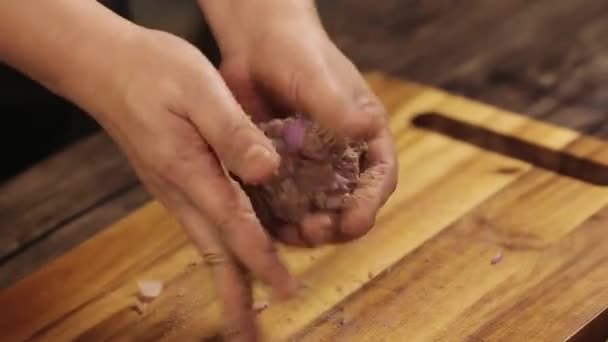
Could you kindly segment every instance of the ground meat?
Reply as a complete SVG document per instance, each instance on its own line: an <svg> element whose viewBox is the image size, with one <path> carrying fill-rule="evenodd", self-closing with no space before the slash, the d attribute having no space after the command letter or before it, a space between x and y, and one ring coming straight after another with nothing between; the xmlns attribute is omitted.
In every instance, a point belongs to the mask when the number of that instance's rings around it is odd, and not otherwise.
<svg viewBox="0 0 608 342"><path fill-rule="evenodd" d="M322 210L337 211L343 209L346 200L358 184L362 160L367 147L365 143L358 143L343 139L337 139L304 117L297 116L284 119L275 119L258 125L273 142L282 159L278 174L269 181L261 185L244 187L251 199L255 210L264 225L268 228L280 226L286 223L299 223L306 214Z"/></svg>

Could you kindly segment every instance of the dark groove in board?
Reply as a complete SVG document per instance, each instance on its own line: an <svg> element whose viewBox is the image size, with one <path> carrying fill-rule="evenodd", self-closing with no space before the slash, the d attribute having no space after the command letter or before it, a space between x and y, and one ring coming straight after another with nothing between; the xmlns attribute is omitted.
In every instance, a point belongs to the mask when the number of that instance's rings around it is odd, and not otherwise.
<svg viewBox="0 0 608 342"><path fill-rule="evenodd" d="M56 224L50 227L41 234L30 240L20 245L20 248L6 254L0 257L0 267L5 264L11 259L22 253L23 253L36 246L37 244L42 243L50 236L63 227L73 221L78 219L89 212L93 209L117 198L139 185L139 182L135 182L116 190L116 191L106 196L101 198L97 201L75 213L74 214L63 219Z"/></svg>
<svg viewBox="0 0 608 342"><path fill-rule="evenodd" d="M377 219L376 225L381 225L385 222L391 220L395 214L399 212L399 207L395 206L393 209L385 211L382 216ZM466 159L458 163L453 169L457 169L461 167L465 167L470 164L472 160L479 158L479 154L474 156ZM427 191L433 191L434 188L438 186L442 183L450 180L442 178L438 183L432 184L425 188L420 191L421 193ZM581 142L579 141L583 138L579 137L562 147L562 151L566 151ZM512 182L522 178L528 173L533 172L533 168L521 174L516 177ZM491 197L504 189L504 187L497 190L494 194L490 195ZM591 157L594 153L587 153L587 156ZM547 178L546 182L550 182L551 180ZM602 149L593 152L601 152ZM412 202L416 202L414 198ZM509 185L507 184L505 187ZM532 191L533 189L529 190Z"/></svg>
<svg viewBox="0 0 608 342"><path fill-rule="evenodd" d="M599 313L593 318L582 328L574 334L567 339L566 342L604 342L608 341L608 308Z"/></svg>
<svg viewBox="0 0 608 342"><path fill-rule="evenodd" d="M593 160L573 155L564 150L554 150L520 139L516 137L493 131L483 127L456 120L437 112L420 114L413 118L412 122L415 127L442 134L451 138L468 143L488 151L496 153L512 158L518 159L534 166L541 168L572 178L598 186L608 186L608 166Z"/></svg>

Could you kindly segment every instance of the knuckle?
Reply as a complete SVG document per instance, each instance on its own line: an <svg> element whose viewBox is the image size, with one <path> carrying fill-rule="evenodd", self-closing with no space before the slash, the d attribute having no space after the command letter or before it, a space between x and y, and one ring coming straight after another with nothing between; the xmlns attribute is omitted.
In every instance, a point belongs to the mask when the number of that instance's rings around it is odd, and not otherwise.
<svg viewBox="0 0 608 342"><path fill-rule="evenodd" d="M302 99L301 88L301 78L298 72L291 71L287 79L287 95L289 99L293 99L297 103L301 103Z"/></svg>
<svg viewBox="0 0 608 342"><path fill-rule="evenodd" d="M160 158L156 166L156 170L159 174L167 183L176 188L182 188L187 187L193 172L188 164L183 162L178 159L170 157L166 157L164 158Z"/></svg>
<svg viewBox="0 0 608 342"><path fill-rule="evenodd" d="M387 118L388 116L385 108L379 100L374 96L369 95L365 95L357 101L358 105L358 110L366 115L368 122L369 127L373 127L377 132L383 127L387 126Z"/></svg>
<svg viewBox="0 0 608 342"><path fill-rule="evenodd" d="M325 79L319 79L318 82L325 82L325 95L335 99L333 103L337 106L344 106L349 99L345 89L339 82L339 81L333 78L327 78ZM343 107L339 109L343 109Z"/></svg>
<svg viewBox="0 0 608 342"><path fill-rule="evenodd" d="M277 259L276 259L278 252L276 247L274 243L268 238L264 237L259 239L260 241L255 245L257 246L259 255L260 255L261 261L263 263L268 267L273 267Z"/></svg>
<svg viewBox="0 0 608 342"><path fill-rule="evenodd" d="M205 263L206 264L210 267L216 267L221 265L225 265L229 262L229 258L225 253L217 251L210 251L202 253L202 257Z"/></svg>
<svg viewBox="0 0 608 342"><path fill-rule="evenodd" d="M171 181L177 180L182 171L182 166L171 157L164 156L157 159L155 163L155 169L158 174L164 179Z"/></svg>
<svg viewBox="0 0 608 342"><path fill-rule="evenodd" d="M180 148L176 146L161 151L146 159L151 160L152 168L160 177L175 186L183 185L190 181L190 178L202 171L197 169L195 165L201 156L205 156L208 152L208 148L203 142L195 142L185 148Z"/></svg>
<svg viewBox="0 0 608 342"><path fill-rule="evenodd" d="M250 146L250 138L253 134L253 124L248 120L232 120L225 131L226 143L226 152L233 156L240 156L239 153Z"/></svg>
<svg viewBox="0 0 608 342"><path fill-rule="evenodd" d="M248 134L251 130L252 129L252 125L250 121L248 120L233 120L229 123L227 131L228 136L233 137L238 139L239 138L243 136Z"/></svg>
<svg viewBox="0 0 608 342"><path fill-rule="evenodd" d="M249 246L253 248L251 252L266 260L270 260L273 256L277 254L277 250L271 239L267 237L267 235L263 233L263 229L255 213L243 205L233 202L225 207L224 213L220 218L218 222L218 226L227 241L236 248L240 248L244 246Z"/></svg>
<svg viewBox="0 0 608 342"><path fill-rule="evenodd" d="M298 95L306 96L308 100L316 100L326 108L325 110L329 113L339 113L344 111L348 106L351 101L346 93L344 88L336 78L330 76L331 72L325 71L317 72L312 72L302 77L298 78L298 80L302 79L306 81L300 82L294 88L298 90ZM306 99L302 99L303 103Z"/></svg>

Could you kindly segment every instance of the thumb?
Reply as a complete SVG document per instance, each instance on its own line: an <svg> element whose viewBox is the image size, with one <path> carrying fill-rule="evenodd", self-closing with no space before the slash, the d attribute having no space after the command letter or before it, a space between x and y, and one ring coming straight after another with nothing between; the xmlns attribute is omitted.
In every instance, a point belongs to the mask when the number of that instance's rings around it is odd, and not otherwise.
<svg viewBox="0 0 608 342"><path fill-rule="evenodd" d="M279 165L280 159L272 143L259 128L254 125L250 118L242 109L221 79L218 79L214 87L209 87L206 93L195 98L188 110L190 119L204 138L211 146L226 168L238 176L246 183L258 183L268 178L275 172Z"/></svg>
<svg viewBox="0 0 608 342"><path fill-rule="evenodd" d="M356 139L368 140L380 133L386 124L386 112L380 101L373 93L357 69L332 43L324 44L305 44L292 51L287 51L285 56L274 63L267 63L266 59L256 60L259 66L253 70L254 78L266 89L276 97L283 106L304 112L323 127L340 136Z"/></svg>
<svg viewBox="0 0 608 342"><path fill-rule="evenodd" d="M301 76L293 78L297 84L293 86L295 90L295 99L299 108L303 110L322 126L339 135L357 139L368 140L382 130L386 123L385 109L379 100L370 89L361 75L350 61L340 55L340 58L332 58L329 62L325 61L312 65L307 73L301 72Z"/></svg>

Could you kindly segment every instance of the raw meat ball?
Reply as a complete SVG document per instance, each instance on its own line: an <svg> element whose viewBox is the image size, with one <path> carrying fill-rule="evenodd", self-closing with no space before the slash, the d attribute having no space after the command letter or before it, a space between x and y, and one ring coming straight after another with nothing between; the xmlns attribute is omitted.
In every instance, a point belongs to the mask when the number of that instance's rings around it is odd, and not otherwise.
<svg viewBox="0 0 608 342"><path fill-rule="evenodd" d="M253 186L244 186L261 221L270 230L288 223L298 224L306 214L321 211L339 211L343 209L347 198L352 194L358 183L361 170L360 164L367 149L367 144L343 139L337 139L306 118L299 116L282 119L275 119L258 125L273 142L281 158L278 174L266 183Z"/></svg>

